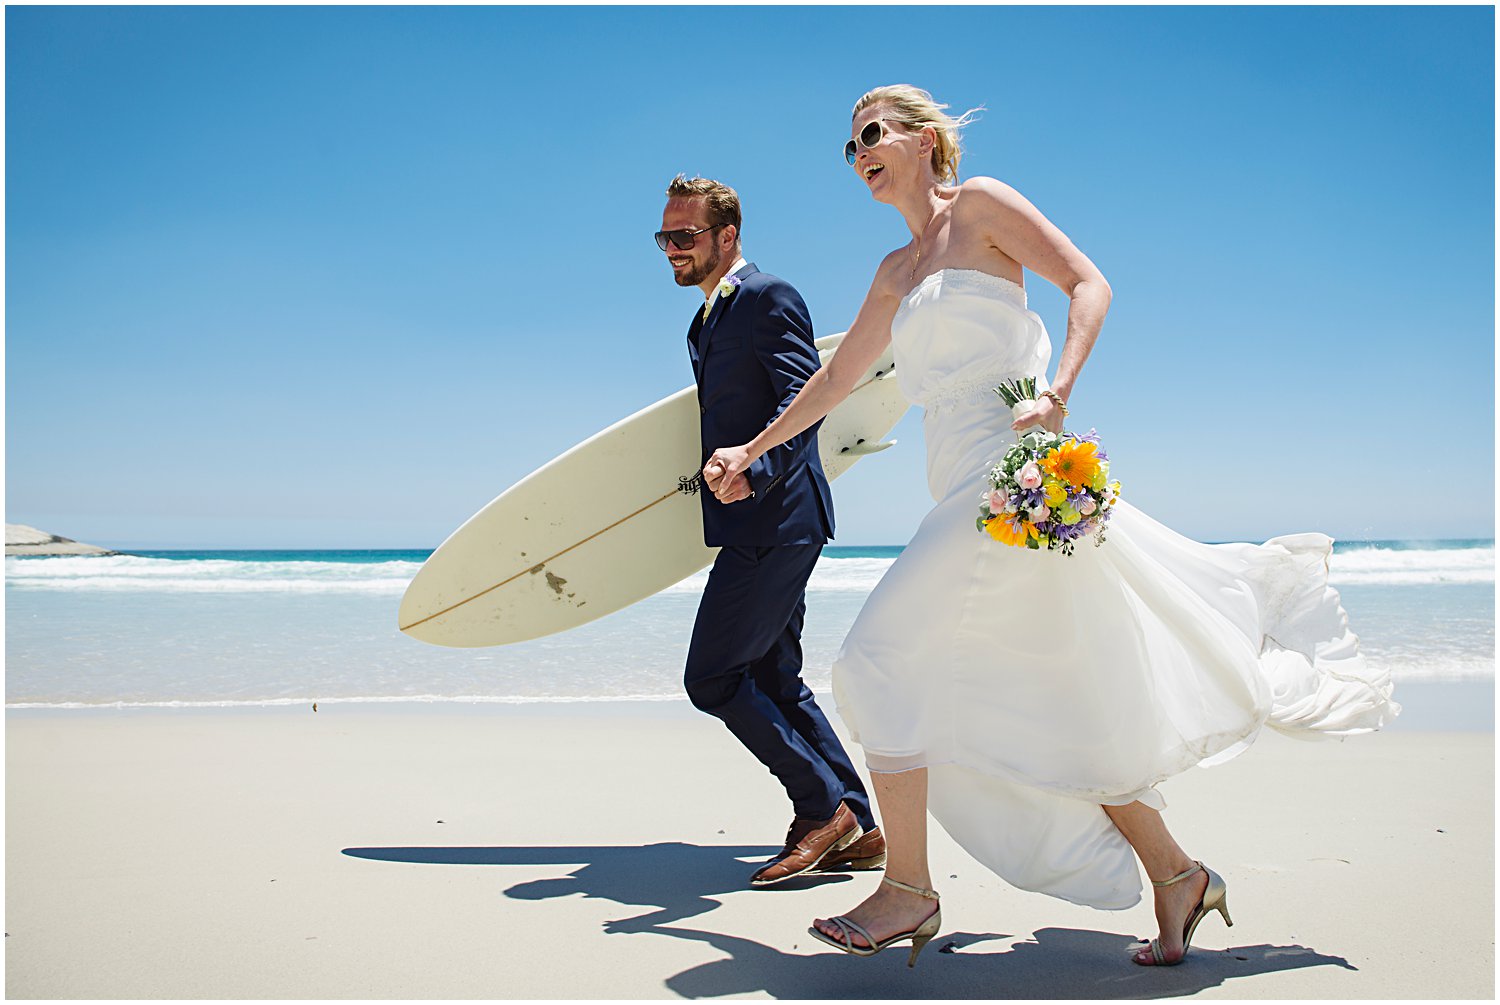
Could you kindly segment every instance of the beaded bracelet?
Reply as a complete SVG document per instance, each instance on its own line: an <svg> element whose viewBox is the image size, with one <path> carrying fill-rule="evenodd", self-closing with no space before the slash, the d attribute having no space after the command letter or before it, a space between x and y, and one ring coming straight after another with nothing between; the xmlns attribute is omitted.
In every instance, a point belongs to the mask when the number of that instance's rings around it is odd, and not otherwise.
<svg viewBox="0 0 1500 1005"><path fill-rule="evenodd" d="M1054 402L1061 411L1063 416L1067 418L1069 411L1066 403L1054 390L1048 389L1041 392L1042 396L1048 398Z"/></svg>

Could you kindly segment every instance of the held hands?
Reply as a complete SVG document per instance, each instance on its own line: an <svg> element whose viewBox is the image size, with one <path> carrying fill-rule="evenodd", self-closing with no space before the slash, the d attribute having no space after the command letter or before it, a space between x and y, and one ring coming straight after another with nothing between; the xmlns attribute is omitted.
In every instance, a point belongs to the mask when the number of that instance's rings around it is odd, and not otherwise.
<svg viewBox="0 0 1500 1005"><path fill-rule="evenodd" d="M1062 433L1064 425L1064 413L1050 397L1040 397L1033 408L1014 420L1011 428L1019 434L1031 427L1039 426L1055 433Z"/></svg>
<svg viewBox="0 0 1500 1005"><path fill-rule="evenodd" d="M753 494L745 472L752 460L744 447L717 448L703 469L704 483L721 503L733 503L749 497Z"/></svg>

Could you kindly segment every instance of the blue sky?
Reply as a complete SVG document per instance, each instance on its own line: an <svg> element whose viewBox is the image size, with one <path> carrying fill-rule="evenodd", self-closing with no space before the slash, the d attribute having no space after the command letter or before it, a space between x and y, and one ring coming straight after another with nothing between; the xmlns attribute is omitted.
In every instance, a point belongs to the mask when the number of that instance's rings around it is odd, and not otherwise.
<svg viewBox="0 0 1500 1005"><path fill-rule="evenodd" d="M1493 8L192 8L7 7L6 24L6 519L114 547L431 547L506 486L589 434L692 380L683 340L698 294L675 287L654 242L666 183L678 170L722 178L742 193L747 257L801 288L820 335L846 328L881 257L909 237L895 211L872 202L839 155L854 100L878 83L916 82L956 108L987 107L967 136L964 175L991 174L1019 188L1097 262L1115 289L1114 307L1073 399L1074 420L1102 431L1129 498L1157 518L1201 540L1250 539L1314 528L1348 539L1494 535L1494 17ZM898 447L864 461L835 485L840 544L903 543L929 505L916 412L897 428ZM1031 276L1032 303L1061 347L1066 299Z"/></svg>

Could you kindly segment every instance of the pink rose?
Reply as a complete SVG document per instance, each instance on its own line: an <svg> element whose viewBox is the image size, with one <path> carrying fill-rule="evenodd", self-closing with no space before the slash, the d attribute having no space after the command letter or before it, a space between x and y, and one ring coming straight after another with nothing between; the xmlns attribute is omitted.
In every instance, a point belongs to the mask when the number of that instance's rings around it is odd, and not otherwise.
<svg viewBox="0 0 1500 1005"><path fill-rule="evenodd" d="M1043 481L1043 474L1038 464L1034 461L1028 461L1017 473L1017 479L1020 486L1024 489L1034 489L1040 487Z"/></svg>
<svg viewBox="0 0 1500 1005"><path fill-rule="evenodd" d="M1094 513L1097 508L1096 502L1092 496L1086 494L1081 498L1076 507L1082 516L1088 516Z"/></svg>
<svg viewBox="0 0 1500 1005"><path fill-rule="evenodd" d="M999 513L1004 510L1008 502L1008 498L1004 493L997 491L990 491L988 499L988 505L992 513Z"/></svg>
<svg viewBox="0 0 1500 1005"><path fill-rule="evenodd" d="M1029 514L1030 520L1034 523L1039 523L1047 520L1051 516L1050 511L1046 505L1042 504L1030 509Z"/></svg>

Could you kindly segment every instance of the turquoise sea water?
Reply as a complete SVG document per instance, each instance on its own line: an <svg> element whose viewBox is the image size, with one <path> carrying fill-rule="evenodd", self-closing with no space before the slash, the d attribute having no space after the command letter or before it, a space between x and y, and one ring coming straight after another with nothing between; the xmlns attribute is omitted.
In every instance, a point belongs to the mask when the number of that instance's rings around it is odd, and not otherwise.
<svg viewBox="0 0 1500 1005"><path fill-rule="evenodd" d="M328 701L493 701L660 700L680 698L680 673L705 572L625 610L557 636L486 650L448 650L422 645L395 630L395 613L402 593L428 550L366 551L159 551L89 558L6 558L6 701L10 707L257 705ZM1338 543L1331 571L1368 660L1389 669L1398 683L1494 680L1495 549L1493 540ZM899 553L900 547L829 547L810 581L804 645L808 682L817 690L828 688L830 663L864 599Z"/></svg>

